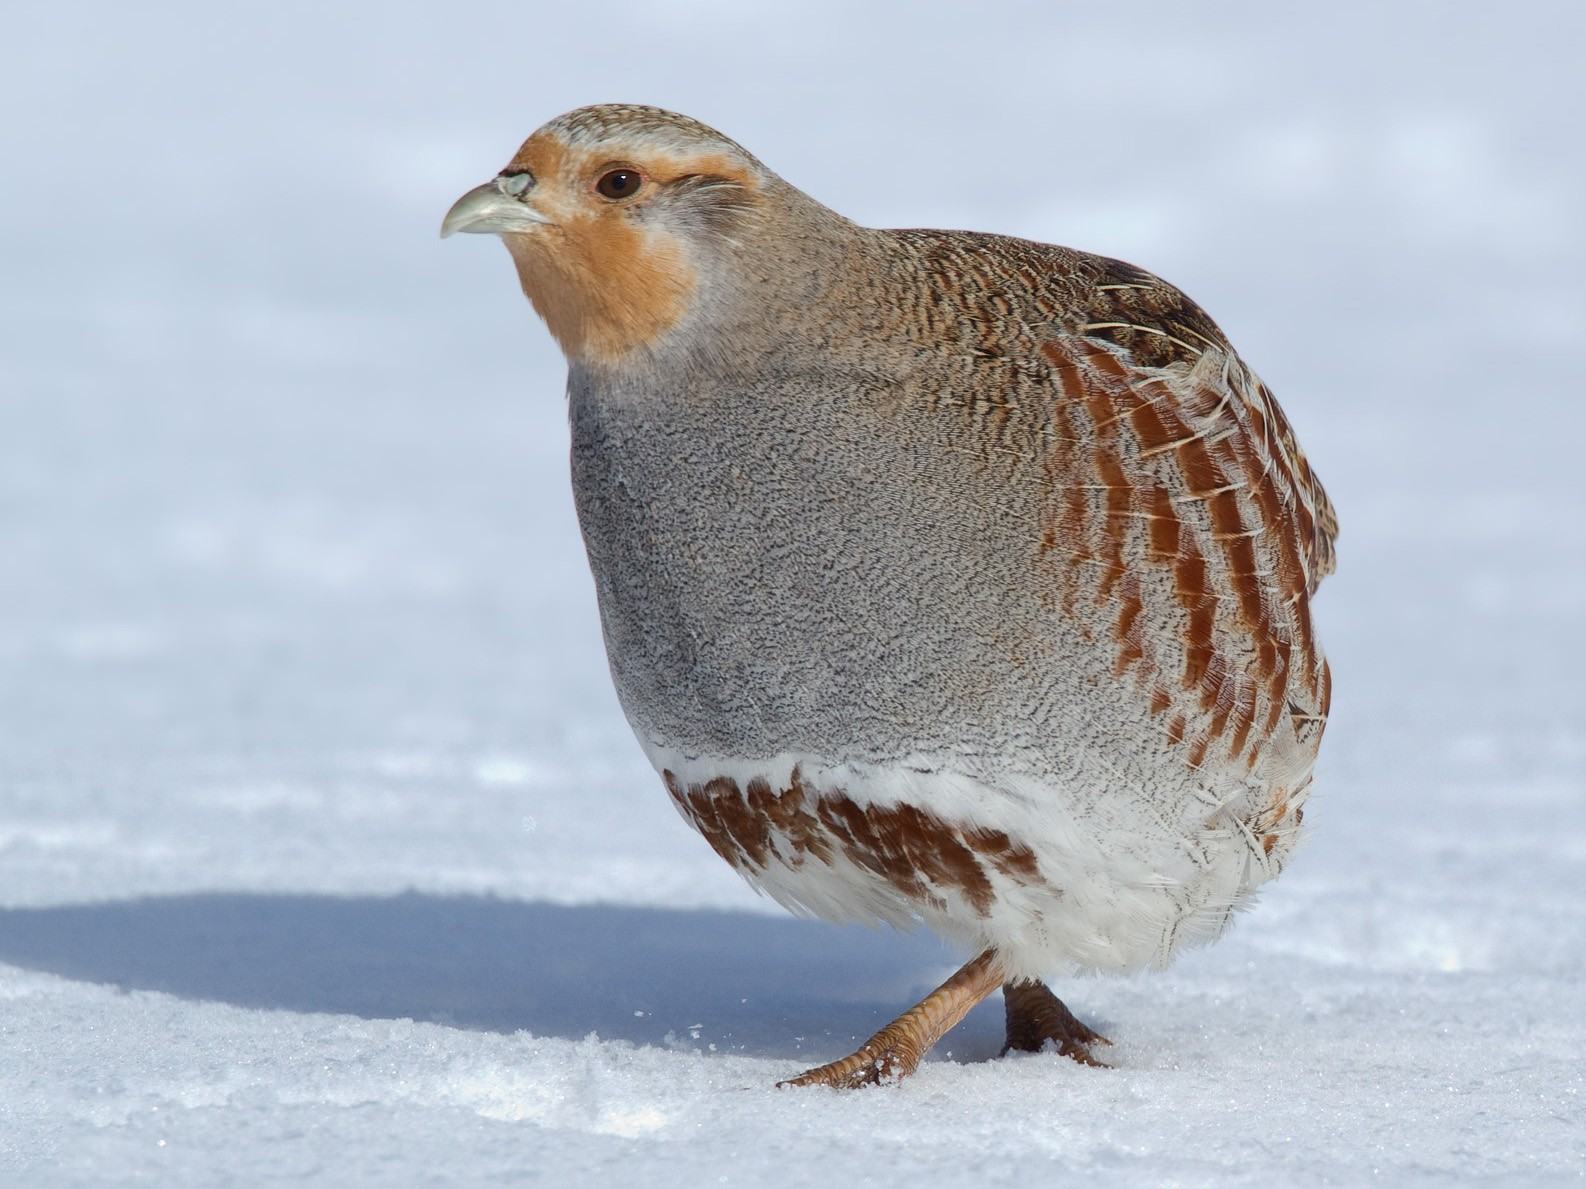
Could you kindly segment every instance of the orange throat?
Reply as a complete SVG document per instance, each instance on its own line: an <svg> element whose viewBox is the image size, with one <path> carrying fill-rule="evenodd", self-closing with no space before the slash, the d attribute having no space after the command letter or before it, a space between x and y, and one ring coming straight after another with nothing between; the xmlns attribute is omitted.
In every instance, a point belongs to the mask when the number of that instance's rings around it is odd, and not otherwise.
<svg viewBox="0 0 1586 1189"><path fill-rule="evenodd" d="M522 289L569 360L608 365L655 344L687 311L695 286L695 274L679 243L669 235L639 229L617 214L609 217L578 219L525 234L509 234L502 237L515 263Z"/></svg>

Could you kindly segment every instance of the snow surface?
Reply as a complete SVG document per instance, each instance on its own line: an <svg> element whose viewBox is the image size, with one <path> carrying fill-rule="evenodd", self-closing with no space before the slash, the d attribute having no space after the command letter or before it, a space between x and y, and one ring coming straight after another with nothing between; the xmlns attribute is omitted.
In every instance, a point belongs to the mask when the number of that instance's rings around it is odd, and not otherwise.
<svg viewBox="0 0 1586 1189"><path fill-rule="evenodd" d="M0 894L0 1184L1085 1184L1561 1183L1586 1170L1586 507L1580 477L1586 315L1580 4L803 6L287 3L7 6L0 53ZM980 227L1071 243L1147 264L1202 300L1280 395L1341 509L1341 569L1319 601L1338 692L1300 857L1226 941L1158 975L1065 984L1058 991L1116 1041L1107 1072L1040 1055L997 1060L999 1007L985 1006L903 1087L849 1096L772 1090L773 1080L845 1050L952 968L954 957L930 939L796 922L757 898L675 817L611 697L567 486L560 362L493 243L435 240L440 214L551 114L603 98L660 102L716 123L815 195L867 223Z"/></svg>

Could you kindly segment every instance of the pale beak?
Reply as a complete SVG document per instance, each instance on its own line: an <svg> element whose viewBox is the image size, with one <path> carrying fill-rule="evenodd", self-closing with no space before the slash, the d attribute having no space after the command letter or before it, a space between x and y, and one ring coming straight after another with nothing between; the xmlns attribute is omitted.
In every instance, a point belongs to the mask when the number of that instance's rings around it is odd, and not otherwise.
<svg viewBox="0 0 1586 1189"><path fill-rule="evenodd" d="M467 192L454 203L444 218L440 233L442 239L456 232L492 234L530 231L551 221L525 201L529 190L521 184L522 174L515 177L499 177ZM509 191L509 185L519 190L516 194Z"/></svg>

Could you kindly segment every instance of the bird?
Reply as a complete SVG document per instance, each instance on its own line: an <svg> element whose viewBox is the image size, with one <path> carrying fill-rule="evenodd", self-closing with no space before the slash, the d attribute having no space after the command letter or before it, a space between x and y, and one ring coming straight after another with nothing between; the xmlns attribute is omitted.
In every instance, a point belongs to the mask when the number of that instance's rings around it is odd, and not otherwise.
<svg viewBox="0 0 1586 1189"><path fill-rule="evenodd" d="M1276 399L1207 314L1178 289L1134 264L990 232L861 227L790 184L735 141L697 120L652 106L602 103L562 114L532 133L497 176L464 194L446 213L441 231L496 234L506 245L523 291L567 359L572 485L615 689L626 717L673 804L716 853L758 889L800 915L931 929L971 956L950 978L851 1053L779 1084L847 1088L902 1080L974 1005L1003 990L1007 1052L1049 1049L1095 1066L1104 1037L1071 1014L1047 979L1163 967L1186 947L1216 939L1258 887L1281 872L1296 846L1331 697L1331 674L1315 634L1310 600L1335 565L1336 513Z"/></svg>

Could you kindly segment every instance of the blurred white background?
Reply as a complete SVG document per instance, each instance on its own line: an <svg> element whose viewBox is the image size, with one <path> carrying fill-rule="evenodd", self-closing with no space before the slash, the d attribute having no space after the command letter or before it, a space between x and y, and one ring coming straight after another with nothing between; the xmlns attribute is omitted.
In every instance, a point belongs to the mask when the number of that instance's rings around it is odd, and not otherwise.
<svg viewBox="0 0 1586 1189"><path fill-rule="evenodd" d="M797 185L860 222L1002 231L1120 256L1166 276L1203 303L1279 395L1341 512L1340 569L1318 601L1337 686L1306 852L1229 941L1163 978L1090 985L1085 994L1119 1039L1120 1075L1101 1096L1063 1069L1032 1140L993 1065L931 1069L945 1097L998 1103L996 1150L1107 1176L1364 1175L1549 1175L1580 1167L1582 1029L1561 1016L1586 971L1586 499L1582 498L1586 8L1574 3L1094 4L452 4L10 4L0 45L0 938L0 988L31 1059L0 1079L16 1128L0 1150L33 1174L157 1168L203 1178L213 1135L240 1136L243 1169L326 1147L400 1182L408 1145L445 1134L582 1176L707 1112L783 1127L785 1098L711 1099L722 1084L759 1086L803 1060L775 1012L691 1034L686 983L650 1017L512 1014L507 1005L536 966L497 962L490 929L469 943L470 981L505 983L474 1024L575 1038L590 1029L663 1047L638 1074L621 1044L509 1051L458 1027L374 1038L326 1012L459 1019L438 934L401 977L432 992L381 1007L336 965L361 927L331 922L337 897L472 893L543 905L615 904L699 911L704 935L746 937L720 910L764 910L672 813L611 697L566 477L562 365L495 243L435 238L451 199L494 173L540 122L581 103L620 100L666 105L720 127ZM802 931L768 914L760 952L695 954L701 968L771 969L877 1009L938 972L926 943ZM894 1138L869 1152L896 1173L946 1125L913 1099L913 1130L880 1098L860 1108L811 1108L785 1141L842 1146L856 1109ZM304 1089L276 1043L285 1030L310 1054L341 1044L401 1128L337 1113L347 1091ZM262 892L308 897L221 964L138 896L193 896L194 929L236 937L233 915L274 911ZM1258 1162L1192 1128L1201 1092L1162 1074L1183 1062L1244 1127L1253 1118L1295 1141ZM157 1166L148 1106L204 1103L182 1165ZM216 964L284 966L302 992L215 989ZM603 947L572 919L546 928L608 962L655 920L635 913ZM707 1052L712 1041L759 1055L688 1065L699 1097L672 1102L678 1049ZM819 968L835 952L880 979L866 954L897 959L883 994ZM579 1062L603 1074L553 1110L536 1087ZM312 1109L319 1140L269 1139L286 1100ZM987 1184L997 1171L972 1144L931 1167ZM151 1072L145 1015L187 1040ZM863 1012L830 1022L832 1051L873 1024ZM62 906L103 900L122 917L49 916ZM704 1176L726 1152L706 1145L677 1178ZM1425 1085L1459 1087L1430 1123ZM244 1077L193 1036L251 1060ZM369 1068L427 1087L410 1101ZM99 981L172 993L114 999ZM1529 1137L1525 1154L1486 1142L1496 1132Z"/></svg>

